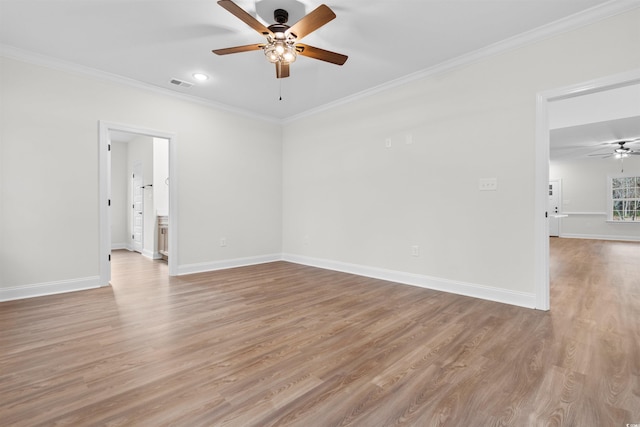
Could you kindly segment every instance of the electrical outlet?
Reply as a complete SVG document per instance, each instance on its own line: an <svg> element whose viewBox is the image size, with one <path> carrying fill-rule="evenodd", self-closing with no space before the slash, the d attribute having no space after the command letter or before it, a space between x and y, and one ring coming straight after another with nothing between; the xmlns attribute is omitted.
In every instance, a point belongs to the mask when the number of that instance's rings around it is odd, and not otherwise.
<svg viewBox="0 0 640 427"><path fill-rule="evenodd" d="M419 255L419 246L417 245L413 245L411 248L411 255L414 257L418 257Z"/></svg>
<svg viewBox="0 0 640 427"><path fill-rule="evenodd" d="M497 178L480 178L479 181L479 190L482 191L496 191L497 189Z"/></svg>
<svg viewBox="0 0 640 427"><path fill-rule="evenodd" d="M409 133L405 135L405 143L408 144L413 144L413 135Z"/></svg>
<svg viewBox="0 0 640 427"><path fill-rule="evenodd" d="M387 148L391 148L392 144L392 142L391 138L386 138L385 141L385 147Z"/></svg>
<svg viewBox="0 0 640 427"><path fill-rule="evenodd" d="M221 237L219 243L220 243L220 247L225 247L227 246L227 242L226 237Z"/></svg>

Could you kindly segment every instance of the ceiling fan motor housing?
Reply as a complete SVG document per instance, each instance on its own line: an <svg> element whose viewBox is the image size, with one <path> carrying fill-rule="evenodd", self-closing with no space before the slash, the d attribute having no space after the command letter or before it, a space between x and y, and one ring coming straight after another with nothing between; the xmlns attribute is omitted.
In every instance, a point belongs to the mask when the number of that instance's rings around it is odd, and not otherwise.
<svg viewBox="0 0 640 427"><path fill-rule="evenodd" d="M286 10L282 9L276 9L274 12L274 18L277 23L282 24L286 23L288 20L288 13Z"/></svg>

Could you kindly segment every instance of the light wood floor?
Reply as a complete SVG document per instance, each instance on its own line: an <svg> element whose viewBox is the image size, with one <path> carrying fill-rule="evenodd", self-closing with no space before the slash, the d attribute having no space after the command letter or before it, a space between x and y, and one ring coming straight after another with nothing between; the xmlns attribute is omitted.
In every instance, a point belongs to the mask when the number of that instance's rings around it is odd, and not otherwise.
<svg viewBox="0 0 640 427"><path fill-rule="evenodd" d="M552 311L542 312L282 262L168 279L166 264L121 251L113 254L113 287L11 302L0 303L0 426L70 425L176 426L545 426L616 427L640 422L640 244L552 238Z"/></svg>

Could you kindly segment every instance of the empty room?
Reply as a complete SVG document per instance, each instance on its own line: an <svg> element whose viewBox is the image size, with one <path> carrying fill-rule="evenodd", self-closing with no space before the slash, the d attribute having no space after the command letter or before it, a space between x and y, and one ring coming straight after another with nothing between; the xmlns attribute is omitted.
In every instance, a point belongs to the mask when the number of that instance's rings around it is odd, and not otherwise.
<svg viewBox="0 0 640 427"><path fill-rule="evenodd" d="M193 426L640 426L640 3L634 0L360 1L323 3L308 0L68 1L0 0L0 424L12 426L62 425Z"/></svg>

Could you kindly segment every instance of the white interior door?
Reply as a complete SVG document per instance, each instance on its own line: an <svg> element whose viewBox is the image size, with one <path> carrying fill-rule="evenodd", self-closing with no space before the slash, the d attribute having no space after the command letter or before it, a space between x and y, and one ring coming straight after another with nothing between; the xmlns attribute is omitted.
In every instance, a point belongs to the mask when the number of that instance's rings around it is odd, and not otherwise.
<svg viewBox="0 0 640 427"><path fill-rule="evenodd" d="M142 163L138 163L133 166L132 183L132 249L137 252L142 253L143 249L144 212L144 196Z"/></svg>
<svg viewBox="0 0 640 427"><path fill-rule="evenodd" d="M558 237L560 233L560 202L561 204L560 195L560 183L557 179L552 181L549 181L548 206L549 236Z"/></svg>

